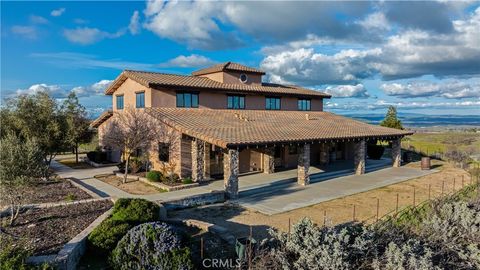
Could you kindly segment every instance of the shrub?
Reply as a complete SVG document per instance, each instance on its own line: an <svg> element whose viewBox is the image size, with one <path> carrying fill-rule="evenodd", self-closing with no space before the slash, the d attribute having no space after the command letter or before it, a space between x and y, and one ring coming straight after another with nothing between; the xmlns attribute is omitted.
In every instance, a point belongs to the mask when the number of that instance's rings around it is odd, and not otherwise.
<svg viewBox="0 0 480 270"><path fill-rule="evenodd" d="M153 171L149 171L146 175L146 178L150 181L154 182L158 182L160 181L162 176L161 172L155 170L151 170Z"/></svg>
<svg viewBox="0 0 480 270"><path fill-rule="evenodd" d="M178 174L174 173L173 173L169 175L163 175L161 179L161 181L167 184L172 184L178 182L180 178Z"/></svg>
<svg viewBox="0 0 480 270"><path fill-rule="evenodd" d="M129 223L133 225L139 224L141 223L155 221L159 220L159 206L152 202L148 201L144 199L133 198L122 198L117 200L114 206L112 215L111 219Z"/></svg>
<svg viewBox="0 0 480 270"><path fill-rule="evenodd" d="M193 267L190 257L190 252L188 248L182 248L181 244L181 240L179 236L171 226L165 223L157 222L152 222L139 225L130 230L118 243L117 247L113 250L110 260L115 270L116 269L192 269Z"/></svg>
<svg viewBox="0 0 480 270"><path fill-rule="evenodd" d="M90 233L88 237L88 241L89 247L93 248L96 251L106 254L111 252L115 247L117 243L128 231L132 226L128 223L116 220L109 219L105 220Z"/></svg>
<svg viewBox="0 0 480 270"><path fill-rule="evenodd" d="M138 172L142 169L143 165L143 161L139 158L135 157L131 157L129 161L129 172L133 173L137 173Z"/></svg>
<svg viewBox="0 0 480 270"><path fill-rule="evenodd" d="M20 269L18 270L29 269L25 262L26 259L30 254L23 248L12 244L12 241L4 238L5 237L0 237L0 270Z"/></svg>
<svg viewBox="0 0 480 270"><path fill-rule="evenodd" d="M384 147L379 145L374 144L370 144L368 145L367 146L367 154L369 158L377 160L381 159L382 156L384 152Z"/></svg>
<svg viewBox="0 0 480 270"><path fill-rule="evenodd" d="M193 180L189 177L185 178L182 180L183 185L184 184L192 184L193 182Z"/></svg>

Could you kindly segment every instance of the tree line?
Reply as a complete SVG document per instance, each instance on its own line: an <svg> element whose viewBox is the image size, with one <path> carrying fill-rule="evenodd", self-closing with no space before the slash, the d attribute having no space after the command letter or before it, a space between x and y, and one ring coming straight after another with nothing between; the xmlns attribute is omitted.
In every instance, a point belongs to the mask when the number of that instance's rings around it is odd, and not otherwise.
<svg viewBox="0 0 480 270"><path fill-rule="evenodd" d="M90 122L85 108L80 103L75 93L71 92L65 100L60 102L50 96L45 92L39 92L32 95L21 95L13 98L7 99L0 111L0 189L2 197L2 205L9 205L12 213L11 224L19 212L25 186L33 184L35 180L48 180L51 172L50 167L52 161L58 153L73 150L76 154L76 159L78 163L78 148L81 143L90 142L95 133L89 127Z"/></svg>

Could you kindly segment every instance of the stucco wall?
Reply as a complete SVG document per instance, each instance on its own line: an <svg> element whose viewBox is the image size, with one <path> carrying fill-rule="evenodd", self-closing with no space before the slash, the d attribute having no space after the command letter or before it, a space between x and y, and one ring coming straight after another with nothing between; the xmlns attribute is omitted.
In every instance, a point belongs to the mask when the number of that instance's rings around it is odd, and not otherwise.
<svg viewBox="0 0 480 270"><path fill-rule="evenodd" d="M145 107L152 107L152 89L144 86L129 78L113 93L112 104L113 111L117 110L116 105L116 97L123 94L124 98L124 108L131 107L135 108L136 102L136 92L145 91Z"/></svg>
<svg viewBox="0 0 480 270"><path fill-rule="evenodd" d="M262 75L256 74L255 73L241 72L227 71L229 72L218 72L209 74L201 75L199 76L201 77L205 77L218 82L232 84L260 84L262 81ZM246 83L242 83L239 79L241 74L246 74L248 78Z"/></svg>

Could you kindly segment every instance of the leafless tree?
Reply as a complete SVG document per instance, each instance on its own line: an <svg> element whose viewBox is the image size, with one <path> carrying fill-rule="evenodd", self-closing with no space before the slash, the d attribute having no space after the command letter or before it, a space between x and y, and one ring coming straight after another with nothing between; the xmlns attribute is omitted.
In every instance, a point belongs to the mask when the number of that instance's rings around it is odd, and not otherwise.
<svg viewBox="0 0 480 270"><path fill-rule="evenodd" d="M103 137L103 141L105 145L110 147L115 150L119 150L123 153L125 162L125 171L123 183L126 183L130 159L133 154L138 150L145 152L151 149L152 143L156 142L159 135L159 127L154 118L146 113L144 109L138 109L127 107L121 112L117 111L107 123Z"/></svg>

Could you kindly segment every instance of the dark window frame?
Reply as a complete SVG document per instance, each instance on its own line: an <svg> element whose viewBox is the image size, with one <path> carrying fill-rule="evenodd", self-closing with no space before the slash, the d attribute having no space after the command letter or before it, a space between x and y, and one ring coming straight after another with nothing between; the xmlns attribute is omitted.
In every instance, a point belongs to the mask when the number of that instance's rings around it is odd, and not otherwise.
<svg viewBox="0 0 480 270"><path fill-rule="evenodd" d="M177 92L176 93L176 107L181 108L198 108L200 103L199 96L199 92L179 91ZM189 96L188 100L184 97ZM196 104L195 105L195 106L192 105ZM181 97L180 99L178 98Z"/></svg>
<svg viewBox="0 0 480 270"><path fill-rule="evenodd" d="M145 92L143 91L139 91L141 92L135 92L136 104L136 108L145 108ZM139 96L140 95L142 95L142 100L140 100L141 101L139 105Z"/></svg>
<svg viewBox="0 0 480 270"><path fill-rule="evenodd" d="M297 104L298 110L303 111L311 111L311 99L303 98L299 98L297 102Z"/></svg>
<svg viewBox="0 0 480 270"><path fill-rule="evenodd" d="M169 162L170 154L170 143L166 143L160 142L158 145L158 157L161 162Z"/></svg>
<svg viewBox="0 0 480 270"><path fill-rule="evenodd" d="M231 94L227 95L227 109L245 109L246 105L245 98L246 100L246 96L244 95L238 95ZM238 107L235 106L235 98L238 98ZM231 98L232 102L230 104L230 100ZM243 99L243 104L242 102ZM229 105L231 104L232 106Z"/></svg>
<svg viewBox="0 0 480 270"><path fill-rule="evenodd" d="M123 110L124 108L124 96L122 93L121 95L117 95L115 96L116 98L116 109L119 110ZM119 106L120 102L121 99L121 106Z"/></svg>
<svg viewBox="0 0 480 270"><path fill-rule="evenodd" d="M275 96L266 96L265 99L265 109L268 110L281 110L281 97ZM272 105L272 100L274 100L274 102ZM272 108L271 106L273 105L274 107Z"/></svg>

